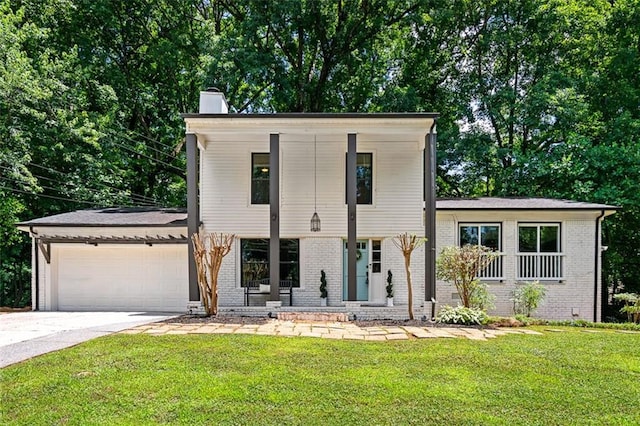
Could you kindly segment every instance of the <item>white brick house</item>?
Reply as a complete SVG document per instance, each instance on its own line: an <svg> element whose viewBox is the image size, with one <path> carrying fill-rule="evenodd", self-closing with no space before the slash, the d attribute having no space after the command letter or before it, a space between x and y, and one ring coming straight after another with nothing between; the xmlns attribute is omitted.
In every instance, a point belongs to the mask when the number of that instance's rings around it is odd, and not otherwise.
<svg viewBox="0 0 640 426"><path fill-rule="evenodd" d="M200 300L187 236L199 231L232 233L237 236L231 252L225 257L219 279L219 306L223 312L264 314L272 310L324 310L355 313L367 317L406 317L407 295L403 257L391 239L402 232L428 237L425 245L412 256L413 300L416 317L429 316L437 305L458 303L455 291L449 284L435 280L435 257L446 246L469 243L488 245L502 254L483 277L496 297L495 315L511 315L511 291L523 282L539 279L547 288L547 299L535 314L543 318L600 320L600 223L616 210L613 206L557 200L492 198L441 200L435 200L435 114L229 114L222 94L203 91L200 114L185 114L188 166L188 213L162 210L132 210L76 212L20 223L20 228L31 233L34 243L34 310L112 310L185 311ZM395 309L385 308L387 271L393 271ZM320 271L327 273L328 307L320 308ZM268 285L268 291L247 293L246 288L258 282ZM311 231L312 214L319 214L321 230ZM292 285L292 297L279 291L281 281ZM153 291L153 299L143 297Z"/></svg>
<svg viewBox="0 0 640 426"><path fill-rule="evenodd" d="M383 306L386 302L385 282L388 269L394 269L396 304L407 304L406 286L401 285L402 254L391 243L392 236L405 232L428 237L427 250L415 252L414 278L416 307L432 300L435 289L435 123L437 113L399 114L228 114L223 95L215 92L202 92L200 114L185 114L187 138L189 234L200 231L232 233L237 236L236 244L223 263L220 277L219 300L220 307L265 306L266 301L304 307L320 306L320 274L325 271L328 284L328 306L336 309L359 304ZM258 281L270 284L270 294L248 294L246 289ZM293 281L292 299L279 293L278 284ZM198 301L194 269L192 264L190 301ZM311 230L310 223L313 213L319 214L321 230Z"/></svg>
<svg viewBox="0 0 640 426"><path fill-rule="evenodd" d="M274 280L294 280L292 305L296 309L320 306L320 270L327 274L329 308L355 309L353 305L384 306L387 270L394 275L394 300L396 307L408 304L403 258L391 239L403 231L428 238L425 246L413 253L412 265L414 304L417 316L431 312L433 300L440 304L457 304L456 292L449 284L435 281L434 257L444 246L468 243L489 245L502 253L484 279L497 297L494 314L512 314L511 292L523 282L538 280L547 286L547 298L536 314L550 319L600 319L600 222L616 208L607 205L543 199L507 199L441 200L435 205L434 163L436 114L227 114L226 102L220 93L203 92L200 113L185 115L188 148L192 146L191 170L199 169L199 186L191 185L191 231L236 233L237 240L221 271L220 306L233 309L251 305L265 306L268 301L281 301L284 307L292 300L279 294ZM256 278L271 283L271 293L246 297L245 285ZM273 238L280 238L279 253L287 259L271 260ZM310 219L315 211L323 223L319 232L310 231ZM347 251L351 241L356 242L351 259ZM355 179L349 183L349 168L354 168ZM350 187L354 198L349 200Z"/></svg>

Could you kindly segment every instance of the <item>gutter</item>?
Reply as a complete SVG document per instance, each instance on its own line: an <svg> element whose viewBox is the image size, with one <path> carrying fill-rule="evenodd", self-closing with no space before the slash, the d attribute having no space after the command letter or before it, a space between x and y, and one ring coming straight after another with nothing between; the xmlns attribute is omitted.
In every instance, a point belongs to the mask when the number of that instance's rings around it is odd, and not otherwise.
<svg viewBox="0 0 640 426"><path fill-rule="evenodd" d="M601 292L599 295L598 288L598 279L601 275L601 261L600 257L601 251L600 237L601 229L601 222L606 213L607 212L603 209L600 214L596 219L595 233L594 256L595 265L594 282L594 297L593 320L595 322L597 322L598 307L598 298L603 296Z"/></svg>

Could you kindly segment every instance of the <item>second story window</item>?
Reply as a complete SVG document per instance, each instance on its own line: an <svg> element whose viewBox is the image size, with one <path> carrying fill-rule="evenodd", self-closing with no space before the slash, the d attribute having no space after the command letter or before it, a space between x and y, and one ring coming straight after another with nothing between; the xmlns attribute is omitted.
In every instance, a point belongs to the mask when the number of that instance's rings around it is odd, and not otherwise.
<svg viewBox="0 0 640 426"><path fill-rule="evenodd" d="M269 204L269 176L270 166L269 162L270 158L270 153L252 153L251 180L251 204Z"/></svg>
<svg viewBox="0 0 640 426"><path fill-rule="evenodd" d="M373 204L373 153L357 153L356 166L356 190L357 204Z"/></svg>

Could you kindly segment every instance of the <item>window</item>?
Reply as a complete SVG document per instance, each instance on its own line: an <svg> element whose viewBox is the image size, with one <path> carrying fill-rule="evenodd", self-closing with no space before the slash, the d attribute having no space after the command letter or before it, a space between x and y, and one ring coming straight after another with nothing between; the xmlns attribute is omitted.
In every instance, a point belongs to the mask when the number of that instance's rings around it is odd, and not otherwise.
<svg viewBox="0 0 640 426"><path fill-rule="evenodd" d="M372 240L372 273L381 273L381 240Z"/></svg>
<svg viewBox="0 0 640 426"><path fill-rule="evenodd" d="M265 279L269 279L269 239L241 239L241 255L242 287L245 282ZM293 287L299 287L299 239L280 239L280 280L293 280Z"/></svg>
<svg viewBox="0 0 640 426"><path fill-rule="evenodd" d="M497 252L501 252L501 228L500 224L461 224L459 228L459 238L460 246L469 245L481 245ZM483 270L478 272L478 278L498 280L503 280L503 261L501 256L497 258Z"/></svg>
<svg viewBox="0 0 640 426"><path fill-rule="evenodd" d="M496 251L501 251L501 245L500 224L495 224L479 225L473 224L466 224L464 225L460 225L460 247L468 244L473 245L481 245Z"/></svg>
<svg viewBox="0 0 640 426"><path fill-rule="evenodd" d="M561 251L560 240L560 224L520 224L518 232L518 249L520 253L558 253Z"/></svg>
<svg viewBox="0 0 640 426"><path fill-rule="evenodd" d="M372 163L373 153L357 153L356 158L356 190L357 204L372 204L373 184L373 161Z"/></svg>
<svg viewBox="0 0 640 426"><path fill-rule="evenodd" d="M251 204L269 204L269 183L270 153L252 153L251 184Z"/></svg>
<svg viewBox="0 0 640 426"><path fill-rule="evenodd" d="M519 224L518 229L518 280L563 280L563 256L561 253L561 230L559 224Z"/></svg>

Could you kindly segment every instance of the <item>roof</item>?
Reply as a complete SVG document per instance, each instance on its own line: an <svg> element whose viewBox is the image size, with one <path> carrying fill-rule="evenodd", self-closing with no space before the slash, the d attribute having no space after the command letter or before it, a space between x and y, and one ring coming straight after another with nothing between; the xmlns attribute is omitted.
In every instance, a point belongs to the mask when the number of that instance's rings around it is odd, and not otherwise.
<svg viewBox="0 0 640 426"><path fill-rule="evenodd" d="M18 226L25 227L30 226L59 227L102 227L106 226L117 227L178 227L187 226L187 209L181 208L120 207L99 209L80 210L36 219L19 223ZM547 198L515 197L480 197L478 198L443 198L437 200L436 207L437 211L452 210L586 210L599 211L606 210L610 211L619 209L619 207L609 205Z"/></svg>
<svg viewBox="0 0 640 426"><path fill-rule="evenodd" d="M59 226L92 227L110 226L119 227L178 227L187 225L187 214L186 209L180 208L125 207L81 210L40 218L24 222L18 224L18 226Z"/></svg>
<svg viewBox="0 0 640 426"><path fill-rule="evenodd" d="M436 205L437 210L618 210L619 207L603 204L582 202L558 199L526 197L479 197L477 198L448 198L438 199Z"/></svg>
<svg viewBox="0 0 640 426"><path fill-rule="evenodd" d="M275 120L283 118L290 119L384 119L397 119L420 118L435 118L439 117L439 113L431 112L405 112L383 113L337 113L305 112L297 113L292 113L184 113L180 115L184 118L209 118L232 119L268 119Z"/></svg>

